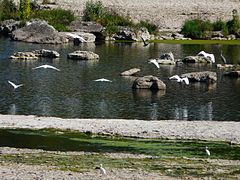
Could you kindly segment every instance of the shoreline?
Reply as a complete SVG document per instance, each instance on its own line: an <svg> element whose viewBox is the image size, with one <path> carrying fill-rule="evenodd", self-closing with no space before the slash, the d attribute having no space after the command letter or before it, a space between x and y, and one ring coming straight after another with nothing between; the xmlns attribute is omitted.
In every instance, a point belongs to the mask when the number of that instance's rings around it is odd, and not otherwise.
<svg viewBox="0 0 240 180"><path fill-rule="evenodd" d="M129 137L144 138L157 138L170 139L193 140L220 141L222 141L236 144L240 144L240 122L226 121L199 121L165 120L151 121L141 120L119 119L64 119L56 117L39 117L31 115L28 116L24 115L0 115L0 128L18 129L32 129L36 130L41 129L49 129L51 128L56 129L76 131L84 133L88 133L106 135Z"/></svg>

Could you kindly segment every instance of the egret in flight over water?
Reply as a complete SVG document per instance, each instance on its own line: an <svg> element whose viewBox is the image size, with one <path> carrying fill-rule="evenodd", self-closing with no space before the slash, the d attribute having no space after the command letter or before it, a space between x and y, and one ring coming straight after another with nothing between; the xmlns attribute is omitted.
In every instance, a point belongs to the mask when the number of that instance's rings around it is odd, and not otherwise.
<svg viewBox="0 0 240 180"><path fill-rule="evenodd" d="M61 70L53 66L45 64L46 65L37 66L39 67L32 68L33 70L42 68L47 69L47 68L52 69L59 71Z"/></svg>
<svg viewBox="0 0 240 180"><path fill-rule="evenodd" d="M144 47L149 45L150 44L146 42L142 36L141 35L142 42L143 40L144 46L143 44Z"/></svg>
<svg viewBox="0 0 240 180"><path fill-rule="evenodd" d="M173 80L177 80L177 82L183 82L187 85L189 85L189 79L187 77L181 78L180 79L179 75L176 75L172 76L168 79Z"/></svg>
<svg viewBox="0 0 240 180"><path fill-rule="evenodd" d="M24 85L25 84L21 84L17 85L10 81L8 81L9 84L13 86L14 90Z"/></svg>
<svg viewBox="0 0 240 180"><path fill-rule="evenodd" d="M157 68L161 68L160 67L156 59L150 59L149 62L150 63L154 64Z"/></svg>
<svg viewBox="0 0 240 180"><path fill-rule="evenodd" d="M113 81L103 78L99 79L97 79L93 81L100 82L111 82Z"/></svg>

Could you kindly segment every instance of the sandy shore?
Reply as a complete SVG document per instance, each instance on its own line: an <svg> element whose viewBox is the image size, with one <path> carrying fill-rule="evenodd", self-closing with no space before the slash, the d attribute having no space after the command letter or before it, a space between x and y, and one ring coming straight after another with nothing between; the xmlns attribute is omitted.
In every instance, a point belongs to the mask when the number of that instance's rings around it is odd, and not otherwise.
<svg viewBox="0 0 240 180"><path fill-rule="evenodd" d="M240 144L240 122L231 122L209 121L187 121L165 120L153 121L137 120L115 119L64 119L53 117L38 117L34 116L14 115L0 115L0 128L27 128L34 129L53 128L65 130L72 130L82 132L88 132L96 134L117 135L129 137L154 138L188 139L204 140L213 141L225 141Z"/></svg>
<svg viewBox="0 0 240 180"><path fill-rule="evenodd" d="M130 0L132 1L124 0L101 0L101 1L105 7L115 10L118 13L124 16L130 17L134 22L138 22L142 20L147 20L159 26L161 30L165 30L178 31L181 27L185 20L192 18L200 18L204 19L215 20L219 19L228 20L232 18L232 10L236 9L240 12L240 5L239 0L182 0L155 0L157 1L149 0ZM83 0L79 1L73 0L56 0L57 6L65 9L69 9L73 11L78 15L82 16L85 5L88 0Z"/></svg>

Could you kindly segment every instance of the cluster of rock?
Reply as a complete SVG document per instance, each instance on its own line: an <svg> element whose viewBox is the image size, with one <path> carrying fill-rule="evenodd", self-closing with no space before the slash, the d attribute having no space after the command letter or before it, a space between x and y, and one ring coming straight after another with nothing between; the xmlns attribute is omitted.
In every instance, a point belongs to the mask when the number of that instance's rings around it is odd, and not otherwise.
<svg viewBox="0 0 240 180"><path fill-rule="evenodd" d="M181 76L182 78L186 77L188 78L190 82L200 82L215 83L217 80L217 74L216 72L208 71L203 71L199 72L194 72L183 74Z"/></svg>
<svg viewBox="0 0 240 180"><path fill-rule="evenodd" d="M38 59L40 57L52 58L56 58L60 57L60 54L56 51L49 50L43 49L39 50L37 50L30 52L17 52L10 56L11 59L27 60L31 60Z"/></svg>
<svg viewBox="0 0 240 180"><path fill-rule="evenodd" d="M35 50L30 52L17 52L10 56L11 59L18 60L35 60L41 58L39 57L50 58L59 58L60 56L60 54L56 51L49 50L43 49L39 50ZM90 51L75 51L73 52L68 54L68 58L70 59L77 60L95 60L99 59L99 55L94 53Z"/></svg>

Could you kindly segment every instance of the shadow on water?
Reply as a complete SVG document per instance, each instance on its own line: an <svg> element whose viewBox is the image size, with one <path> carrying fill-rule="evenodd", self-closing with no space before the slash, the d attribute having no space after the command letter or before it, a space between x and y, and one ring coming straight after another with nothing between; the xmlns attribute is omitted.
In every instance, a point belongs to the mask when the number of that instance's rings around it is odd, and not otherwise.
<svg viewBox="0 0 240 180"><path fill-rule="evenodd" d="M5 129L0 129L0 146L2 147L6 146L10 147L21 148L40 149L54 151L76 151L99 152L119 152L138 154L146 154L154 156L171 156L171 155L179 157L206 157L205 150L205 146L208 146L211 152L211 158L232 159L236 159L240 160L240 155L238 152L240 151L240 147L236 145L230 145L226 143L216 142L192 141L168 140L143 139L133 138L127 138L103 136L96 136L79 133L70 132L66 131L58 131L49 129L43 130L31 130L25 129L21 130Z"/></svg>

